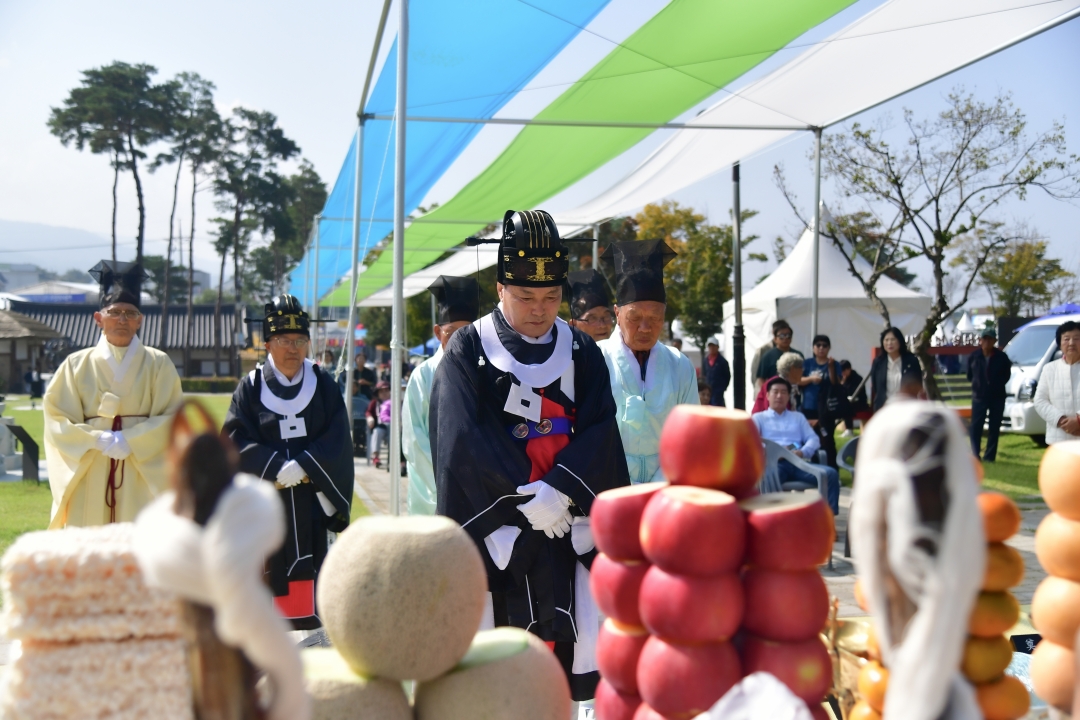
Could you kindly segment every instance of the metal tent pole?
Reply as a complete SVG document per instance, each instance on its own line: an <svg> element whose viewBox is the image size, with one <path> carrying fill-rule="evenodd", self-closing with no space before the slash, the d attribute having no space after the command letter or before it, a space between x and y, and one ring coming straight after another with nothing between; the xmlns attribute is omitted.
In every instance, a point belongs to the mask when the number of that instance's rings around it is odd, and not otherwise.
<svg viewBox="0 0 1080 720"><path fill-rule="evenodd" d="M405 229L405 175L408 35L408 0L400 0L400 18L399 25L397 71L395 172L393 254L393 299L391 361L391 409L390 458L388 462L390 469L390 502L392 515L400 515L401 450L402 360L404 319L403 280Z"/></svg>
<svg viewBox="0 0 1080 720"><path fill-rule="evenodd" d="M600 227L600 223L594 223L593 228L592 257L592 265L593 269L599 271L599 251L598 244Z"/></svg>
<svg viewBox="0 0 1080 720"><path fill-rule="evenodd" d="M358 123L356 134L356 149L351 258L351 289L344 350L347 354L345 393L345 403L351 433L353 428L353 389L355 354L356 299L360 261L359 254L360 220L362 185L364 119L361 117Z"/></svg>
<svg viewBox="0 0 1080 720"><path fill-rule="evenodd" d="M434 294L431 294L430 298L431 302L431 311L432 327L438 324L437 321L437 305L436 300ZM426 348L425 350L425 355L427 355ZM434 332L433 335L434 338Z"/></svg>
<svg viewBox="0 0 1080 720"><path fill-rule="evenodd" d="M315 227L314 248L313 295L314 301L312 318L319 319L319 302L320 298L318 292L319 272L320 242L320 235L321 215L317 214L314 219L316 223ZM315 341L312 348L317 351L318 331L319 324L316 322L314 331L315 333Z"/></svg>
<svg viewBox="0 0 1080 720"><path fill-rule="evenodd" d="M732 239L734 318L732 370L733 379L734 407L741 410L746 410L745 339L742 314L741 236L740 173L740 164L736 160L732 170L733 192L733 234Z"/></svg>
<svg viewBox="0 0 1080 720"><path fill-rule="evenodd" d="M815 140L815 184L813 222L813 262L811 312L811 339L818 334L819 292L820 229L821 163L821 147L822 131L819 127L814 129Z"/></svg>

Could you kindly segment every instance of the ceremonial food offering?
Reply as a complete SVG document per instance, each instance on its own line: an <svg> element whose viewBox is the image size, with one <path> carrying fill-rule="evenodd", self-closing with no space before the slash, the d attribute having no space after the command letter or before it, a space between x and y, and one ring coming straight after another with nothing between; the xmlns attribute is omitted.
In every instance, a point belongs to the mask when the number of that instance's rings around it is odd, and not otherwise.
<svg viewBox="0 0 1080 720"><path fill-rule="evenodd" d="M596 689L595 704L596 716L605 720L633 720L638 709L642 704L640 696L621 693L617 690L605 679L601 679Z"/></svg>
<svg viewBox="0 0 1080 720"><path fill-rule="evenodd" d="M664 425L659 444L660 464L666 478L674 485L693 485L724 490L738 497L752 489L764 473L764 454L760 436L748 412L712 406L677 405L670 413Z"/></svg>
<svg viewBox="0 0 1080 720"><path fill-rule="evenodd" d="M643 623L650 633L670 641L684 643L718 642L730 639L738 629L744 613L744 598L743 587L737 574L729 573L707 577L670 574L654 564L647 572L641 586L639 606Z"/></svg>
<svg viewBox="0 0 1080 720"><path fill-rule="evenodd" d="M743 514L734 498L725 492L697 487L670 486L652 496L641 519L640 535L641 545L647 558L669 572L697 576L709 576L736 571L742 563L745 543L745 532Z"/></svg>
<svg viewBox="0 0 1080 720"><path fill-rule="evenodd" d="M643 483L610 490L600 493L593 502L590 514L590 526L597 549L612 559L620 561L641 561L646 559L642 549L639 534L641 519L647 505L656 492L668 487L667 483Z"/></svg>
<svg viewBox="0 0 1080 720"><path fill-rule="evenodd" d="M638 687L642 698L648 706L668 718L691 718L707 710L742 678L740 659L733 645L727 642L690 645L673 644L652 635L646 643L638 663Z"/></svg>
<svg viewBox="0 0 1080 720"><path fill-rule="evenodd" d="M475 543L455 521L439 516L383 517L360 518L338 537L327 555L318 587L318 604L328 635L343 658L358 675L399 680L429 680L446 672L460 660L471 644L482 615L487 584L484 567Z"/></svg>
<svg viewBox="0 0 1080 720"><path fill-rule="evenodd" d="M464 658L446 675L417 685L415 704L415 720L472 720L506 718L525 720L566 720L570 715L571 703L569 687L563 670L555 656L539 638L519 628L501 627L478 633Z"/></svg>
<svg viewBox="0 0 1080 720"><path fill-rule="evenodd" d="M596 604L605 615L623 625L641 628L643 624L639 609L640 588L645 575L651 566L647 563L634 561L626 562L614 561L601 552L594 559L590 573L590 586Z"/></svg>
<svg viewBox="0 0 1080 720"><path fill-rule="evenodd" d="M1040 463L1038 479L1039 488L1044 500L1053 512L1065 518L1080 522L1080 440L1070 440L1050 445L1046 450Z"/></svg>
<svg viewBox="0 0 1080 720"><path fill-rule="evenodd" d="M596 658L599 670L603 677L615 690L628 695L637 695L637 667L640 654L649 635L644 629L622 627L609 618L604 622L599 633Z"/></svg>
<svg viewBox="0 0 1080 720"><path fill-rule="evenodd" d="M821 703L832 682L832 663L828 651L821 639L816 636L800 642L778 642L750 635L744 637L742 653L743 673L768 672L785 684L794 694L808 704Z"/></svg>
<svg viewBox="0 0 1080 720"><path fill-rule="evenodd" d="M828 591L823 578L817 570L781 571L752 567L745 571L743 577L746 607L743 624L751 633L772 640L792 642L815 638L823 629L828 616L829 604Z"/></svg>
<svg viewBox="0 0 1080 720"><path fill-rule="evenodd" d="M739 504L745 515L746 525L747 562L752 566L778 570L796 570L815 569L827 560L831 551L833 529L831 511L818 493L771 493L743 500Z"/></svg>
<svg viewBox="0 0 1080 720"><path fill-rule="evenodd" d="M300 653L304 666L305 686L312 700L312 720L412 720L412 710L400 682L380 679L368 679L357 676L334 648L311 648Z"/></svg>

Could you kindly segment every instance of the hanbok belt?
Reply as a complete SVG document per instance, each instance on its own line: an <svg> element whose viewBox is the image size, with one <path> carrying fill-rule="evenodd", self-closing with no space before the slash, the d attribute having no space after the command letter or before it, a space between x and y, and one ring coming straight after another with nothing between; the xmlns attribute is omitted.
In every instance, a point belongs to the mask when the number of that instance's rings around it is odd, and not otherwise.
<svg viewBox="0 0 1080 720"><path fill-rule="evenodd" d="M564 417L544 419L538 422L527 421L509 427L508 430L513 437L523 440L530 440L553 435L568 435L572 433L572 419Z"/></svg>

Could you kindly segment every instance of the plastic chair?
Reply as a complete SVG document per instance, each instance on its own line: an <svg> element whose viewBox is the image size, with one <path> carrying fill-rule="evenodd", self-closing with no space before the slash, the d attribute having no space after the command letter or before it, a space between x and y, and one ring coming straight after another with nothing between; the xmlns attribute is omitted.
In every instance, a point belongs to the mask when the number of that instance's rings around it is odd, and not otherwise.
<svg viewBox="0 0 1080 720"><path fill-rule="evenodd" d="M849 440L841 449L837 455L837 464L850 472L854 483L855 471L855 463L859 438L858 436ZM849 512L847 526L845 533L844 558L851 558L850 534L852 506L849 506Z"/></svg>

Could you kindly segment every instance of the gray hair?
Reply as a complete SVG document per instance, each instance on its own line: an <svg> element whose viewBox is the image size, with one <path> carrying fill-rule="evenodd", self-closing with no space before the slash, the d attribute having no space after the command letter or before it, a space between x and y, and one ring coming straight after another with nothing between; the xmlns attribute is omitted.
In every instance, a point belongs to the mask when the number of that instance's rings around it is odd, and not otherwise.
<svg viewBox="0 0 1080 720"><path fill-rule="evenodd" d="M798 353L792 352L786 352L777 360L776 367L778 376L786 379L791 370L797 366L802 367L804 360Z"/></svg>

